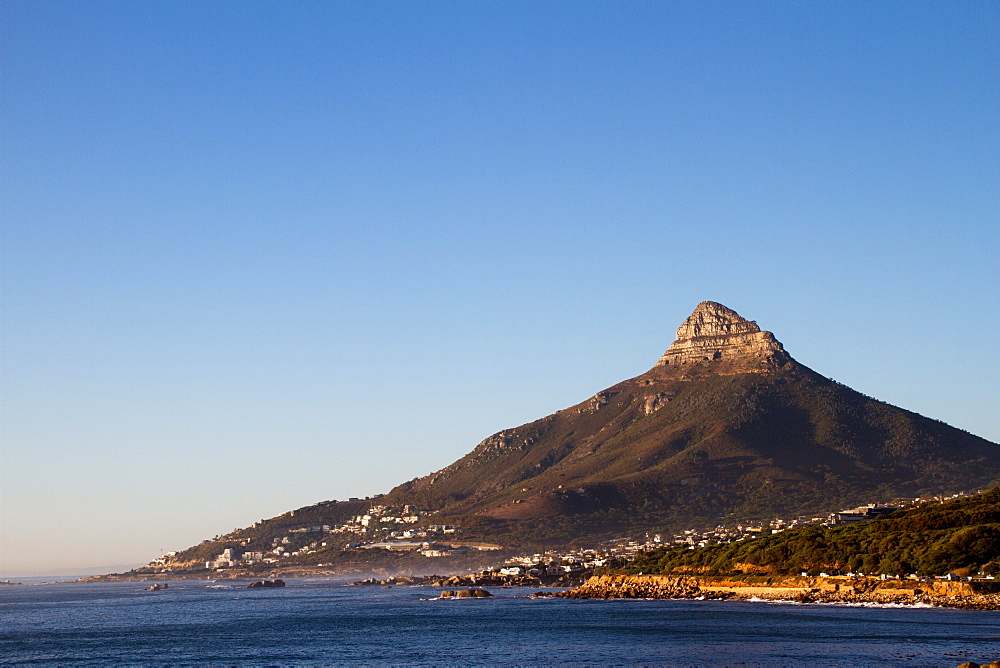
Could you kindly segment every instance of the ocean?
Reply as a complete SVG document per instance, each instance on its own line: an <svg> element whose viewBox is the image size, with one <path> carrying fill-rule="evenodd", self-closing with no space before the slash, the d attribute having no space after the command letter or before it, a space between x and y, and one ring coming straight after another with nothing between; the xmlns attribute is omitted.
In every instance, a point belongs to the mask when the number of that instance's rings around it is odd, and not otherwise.
<svg viewBox="0 0 1000 668"><path fill-rule="evenodd" d="M493 599L436 600L440 590L429 587L351 587L334 580L293 579L282 589L246 589L244 584L202 581L171 581L167 590L150 593L142 582L30 584L0 587L0 664L11 665L486 665L784 665L803 664L831 666L955 666L969 659L981 663L1000 658L1000 613L934 608L875 607L739 601L645 600L574 600L527 597L534 589L493 589Z"/></svg>

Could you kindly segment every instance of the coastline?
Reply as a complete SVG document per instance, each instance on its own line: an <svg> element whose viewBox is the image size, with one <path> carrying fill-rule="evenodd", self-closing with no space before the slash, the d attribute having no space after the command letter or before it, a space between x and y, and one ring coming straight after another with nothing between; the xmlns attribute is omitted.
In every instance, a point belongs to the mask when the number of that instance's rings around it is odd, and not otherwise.
<svg viewBox="0 0 1000 668"><path fill-rule="evenodd" d="M365 572L331 568L304 566L293 566L265 569L230 569L223 571L192 571L142 572L117 573L88 576L73 580L80 583L97 582L151 582L197 580L252 580L280 578L311 577L326 578L349 579Z"/></svg>
<svg viewBox="0 0 1000 668"><path fill-rule="evenodd" d="M484 574L479 573L443 575L439 574L415 575L399 575L380 578L372 576L361 580L349 580L358 576L357 572L309 567L286 567L267 570L250 570L236 569L213 573L186 573L182 571L166 573L132 573L89 576L67 581L81 583L116 582L163 582L191 580L234 581L282 578L321 578L345 580L344 585L364 586L424 585L438 587L480 587L484 586L503 587L577 587L583 584L590 571L579 574L562 574L547 576Z"/></svg>
<svg viewBox="0 0 1000 668"><path fill-rule="evenodd" d="M913 605L927 605L975 610L1000 610L1000 581L883 580L870 577L734 576L678 575L599 575L590 578L577 588L552 595L560 597L590 599L627 598L674 598L728 600L764 600L809 603L859 603Z"/></svg>
<svg viewBox="0 0 1000 668"><path fill-rule="evenodd" d="M346 583L353 586L423 585L442 588L447 587L545 587L568 588L581 586L589 576L580 574L538 575L469 574L447 576L437 575L415 576L395 576L383 579L370 578L360 581Z"/></svg>
<svg viewBox="0 0 1000 668"><path fill-rule="evenodd" d="M801 603L836 603L951 607L972 610L1000 611L1000 580L947 581L943 580L883 580L871 577L823 576L772 576L752 575L718 576L686 575L592 575L582 580L573 577L539 578L524 576L441 575L397 576L381 579L372 577L358 581L345 581L346 585L388 586L421 584L437 587L460 586L487 586L518 587L549 586L574 588L545 595L573 599L673 599L781 601ZM75 582L139 582L181 580L237 580L282 577L316 577L348 579L351 574L330 570L302 567L279 569L266 573L239 571L211 574L116 574L81 578Z"/></svg>

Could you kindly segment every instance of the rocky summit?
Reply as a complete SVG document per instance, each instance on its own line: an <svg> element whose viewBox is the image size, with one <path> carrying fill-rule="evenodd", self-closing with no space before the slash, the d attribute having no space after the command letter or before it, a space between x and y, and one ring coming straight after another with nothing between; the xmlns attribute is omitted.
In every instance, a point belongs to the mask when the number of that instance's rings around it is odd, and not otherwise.
<svg viewBox="0 0 1000 668"><path fill-rule="evenodd" d="M409 529L449 527L449 541L508 547L590 545L604 539L709 527L718 524L817 514L877 501L969 491L1000 481L1000 446L956 428L862 394L816 372L792 358L772 334L717 302L701 302L678 328L675 341L647 372L602 390L569 407L532 422L493 434L453 464L368 500L323 503L294 511L227 536L228 543L206 543L178 556L193 563L230 545L265 552L298 532L324 531L324 542L302 537L303 544L316 544L309 557L299 556L287 563L332 559L330 550L386 539L362 515L376 504L385 515L419 512ZM386 551L359 549L357 560L364 561Z"/></svg>
<svg viewBox="0 0 1000 668"><path fill-rule="evenodd" d="M708 362L718 362L711 371L715 373L729 373L763 371L781 367L791 359L771 332L761 331L756 322L746 320L734 311L716 302L706 301L699 304L694 311L678 328L675 340L660 359L657 365L676 367L680 365Z"/></svg>

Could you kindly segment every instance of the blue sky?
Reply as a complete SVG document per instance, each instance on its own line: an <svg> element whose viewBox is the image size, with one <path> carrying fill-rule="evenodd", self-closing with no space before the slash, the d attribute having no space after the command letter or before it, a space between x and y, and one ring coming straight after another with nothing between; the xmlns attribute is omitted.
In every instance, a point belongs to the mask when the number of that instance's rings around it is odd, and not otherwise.
<svg viewBox="0 0 1000 668"><path fill-rule="evenodd" d="M317 500L374 494L452 462L493 432L538 418L652 366L698 301L719 300L774 333L796 359L865 393L999 441L1000 219L1000 4L989 2L865 2L95 3L0 3L2 74L2 461L0 575L138 563Z"/></svg>

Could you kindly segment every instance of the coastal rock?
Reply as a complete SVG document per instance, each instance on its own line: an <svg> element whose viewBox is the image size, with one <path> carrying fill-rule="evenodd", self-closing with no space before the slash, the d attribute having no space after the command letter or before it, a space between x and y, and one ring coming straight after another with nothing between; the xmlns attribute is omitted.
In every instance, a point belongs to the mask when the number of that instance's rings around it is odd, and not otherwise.
<svg viewBox="0 0 1000 668"><path fill-rule="evenodd" d="M489 598L494 596L486 590L478 588L471 589L454 591L450 590L446 590L442 591L439 598Z"/></svg>
<svg viewBox="0 0 1000 668"><path fill-rule="evenodd" d="M761 330L755 322L747 320L732 310L716 302L706 301L699 304L677 330L676 338L658 362L658 366L674 367L687 364L711 362L743 362L739 366L741 371L753 370L755 366L762 370L779 367L792 360L771 332Z"/></svg>
<svg viewBox="0 0 1000 668"><path fill-rule="evenodd" d="M254 582L248 585L247 588L276 588L285 587L286 585L284 581L280 579L273 580L263 580Z"/></svg>
<svg viewBox="0 0 1000 668"><path fill-rule="evenodd" d="M462 590L458 591L456 595L457 598L489 598L493 596L491 593L483 589L473 588L475 589Z"/></svg>

